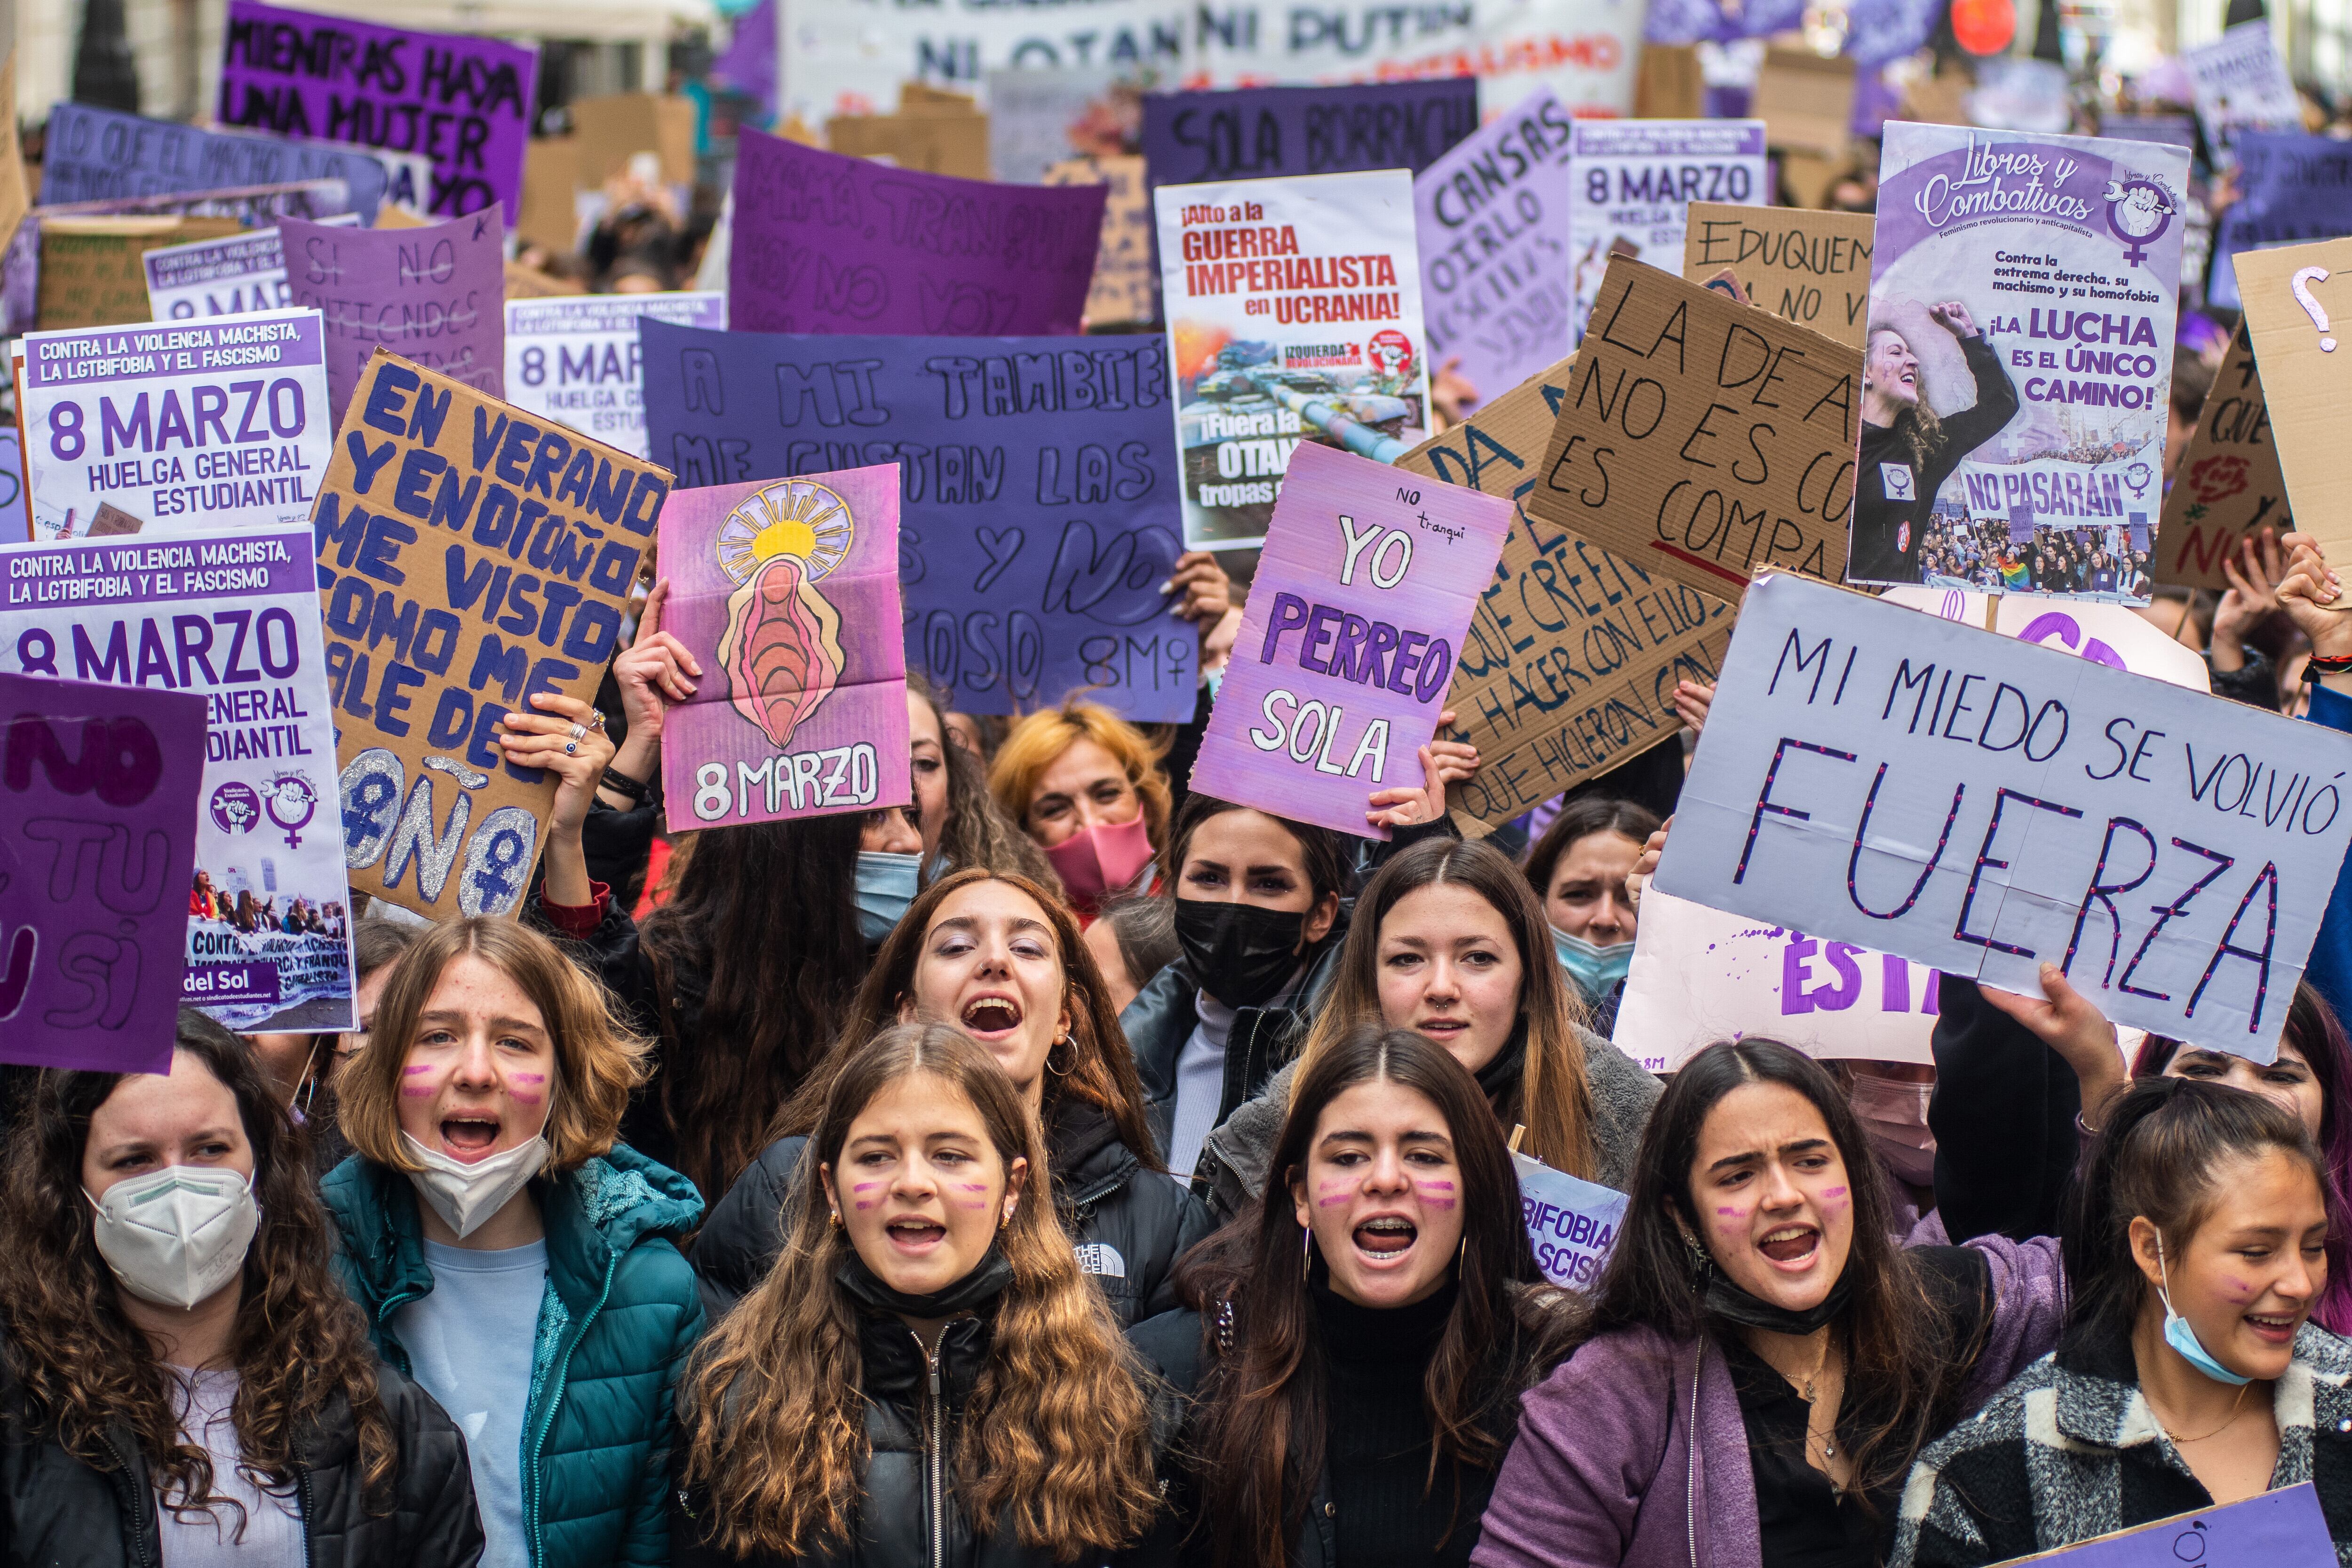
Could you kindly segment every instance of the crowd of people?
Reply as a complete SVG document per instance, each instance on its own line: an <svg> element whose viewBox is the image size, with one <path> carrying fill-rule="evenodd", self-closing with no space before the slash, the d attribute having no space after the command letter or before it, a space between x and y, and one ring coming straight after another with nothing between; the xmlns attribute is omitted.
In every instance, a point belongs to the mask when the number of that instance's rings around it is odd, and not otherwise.
<svg viewBox="0 0 2352 1568"><path fill-rule="evenodd" d="M282 910L277 894L266 892L257 896L249 886L233 892L216 885L210 872L200 868L193 876L187 910L192 918L215 921L247 934L313 934L340 938L346 930L344 905L339 900L314 900L298 896L287 900Z"/></svg>
<svg viewBox="0 0 2352 1568"><path fill-rule="evenodd" d="M2013 542L2007 521L1936 511L1927 522L1922 554L1922 580L1931 586L2139 599L2147 597L2153 581L2147 550L2134 547L2122 530L2039 529L2025 542Z"/></svg>

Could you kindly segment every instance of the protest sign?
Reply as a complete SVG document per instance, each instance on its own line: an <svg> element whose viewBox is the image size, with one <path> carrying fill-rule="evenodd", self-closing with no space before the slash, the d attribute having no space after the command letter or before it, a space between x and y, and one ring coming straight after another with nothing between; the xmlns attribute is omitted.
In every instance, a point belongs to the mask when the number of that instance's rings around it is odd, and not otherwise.
<svg viewBox="0 0 2352 1568"><path fill-rule="evenodd" d="M528 412L557 421L639 458L647 456L638 321L648 316L675 324L717 329L725 327L725 295L715 292L555 297L509 300L505 306L505 383L509 402Z"/></svg>
<svg viewBox="0 0 2352 1568"><path fill-rule="evenodd" d="M202 753L202 810L194 824L194 881L186 904L184 1000L233 1030L335 1031L352 1028L355 984L317 580L309 528L259 531L210 528L168 540L0 547L7 590L0 622L0 667L9 672L192 693L203 698L210 721Z"/></svg>
<svg viewBox="0 0 2352 1568"><path fill-rule="evenodd" d="M2055 648L2099 663L2200 692L2210 691L2210 672L2202 657L2126 605L2079 601L2053 604L2038 595L2013 594L1994 595L1955 589L1906 585L1887 589L1881 599L1957 623L1981 627L2035 645Z"/></svg>
<svg viewBox="0 0 2352 1568"><path fill-rule="evenodd" d="M502 283L506 300L578 297L587 293L585 287L577 280L560 279L509 259L503 266Z"/></svg>
<svg viewBox="0 0 2352 1568"><path fill-rule="evenodd" d="M662 767L671 831L836 814L906 804L911 797L906 672L899 586L899 466L887 464L842 472L673 491L659 521L658 574L672 584L662 624L698 658L705 672L693 695L672 711L665 725Z"/></svg>
<svg viewBox="0 0 2352 1568"><path fill-rule="evenodd" d="M16 57L12 36L4 59L0 59L0 237L15 235L29 208L31 200L16 118Z"/></svg>
<svg viewBox="0 0 2352 1568"><path fill-rule="evenodd" d="M425 211L454 217L503 202L508 224L519 216L524 154L531 126L538 63L537 49L489 37L412 30L241 0L229 0L215 116L223 126L257 127L286 136L430 158L434 170Z"/></svg>
<svg viewBox="0 0 2352 1568"><path fill-rule="evenodd" d="M1000 68L986 73L988 155L993 178L1010 184L1045 184L1046 170L1081 154L1099 150L1109 139L1103 133L1118 124L1121 74L1107 67L1053 69Z"/></svg>
<svg viewBox="0 0 2352 1568"><path fill-rule="evenodd" d="M1488 397L1536 375L1568 353L1570 344L1565 222L1572 194L1567 151L1571 131L1567 112L1549 90L1541 90L1454 147L1414 180L1416 224L1430 354L1440 368L1458 358L1458 374Z"/></svg>
<svg viewBox="0 0 2352 1568"><path fill-rule="evenodd" d="M1477 81L1459 79L1146 94L1143 100L1142 147L1151 186L1400 168L1420 174L1479 126Z"/></svg>
<svg viewBox="0 0 2352 1568"><path fill-rule="evenodd" d="M2053 962L2112 1020L2263 1061L2270 1059L2352 832L2334 773L2352 770L2352 741L2069 655L1778 574L1750 588L1654 885L1712 908L1875 949L2017 993L2039 994L2038 964Z"/></svg>
<svg viewBox="0 0 2352 1568"><path fill-rule="evenodd" d="M1836 160L1845 156L1856 91L1856 60L1850 55L1823 57L1807 48L1771 47L1765 54L1751 100L1751 113L1765 122L1768 147Z"/></svg>
<svg viewBox="0 0 2352 1568"><path fill-rule="evenodd" d="M271 136L218 132L144 118L79 102L60 102L51 109L45 135L40 196L44 205L52 206L121 196L224 190L334 177L347 183L350 206L371 223L388 184L383 165L363 153Z"/></svg>
<svg viewBox="0 0 2352 1568"><path fill-rule="evenodd" d="M1189 548L1220 550L1255 546L1263 539L1292 455L1301 442L1338 447L1383 463L1400 457L1426 434L1429 370L1423 340L1411 176L1393 171L1159 187L1154 197Z"/></svg>
<svg viewBox="0 0 2352 1568"><path fill-rule="evenodd" d="M1614 258L1622 255L1673 272L1680 269L1688 205L1693 201L1757 205L1769 200L1764 122L1753 119L1625 121L1578 121L1569 148L1574 191L1567 226L1572 282L1572 335L1579 341L1587 329L1604 275Z"/></svg>
<svg viewBox="0 0 2352 1568"><path fill-rule="evenodd" d="M1523 1220L1538 1267L1550 1282L1564 1289L1588 1292L1594 1290L1622 1220L1628 1195L1549 1167L1514 1151L1512 1157L1518 1187Z"/></svg>
<svg viewBox="0 0 2352 1568"><path fill-rule="evenodd" d="M551 774L505 762L497 723L509 712L531 713L534 692L592 699L617 642L630 589L671 480L667 471L590 439L565 434L465 384L381 352L371 357L344 416L313 520L327 641L324 657L338 733L340 801L352 888L435 918L511 912L526 891L557 784Z"/></svg>
<svg viewBox="0 0 2352 1568"><path fill-rule="evenodd" d="M2274 47L2267 20L2253 20L2228 28L2220 39L2182 52L2179 63L2190 78L2197 113L2218 166L2226 169L2234 162L2235 139L2243 131L2300 132L2304 126L2300 102L2285 65Z"/></svg>
<svg viewBox="0 0 2352 1568"><path fill-rule="evenodd" d="M746 130L740 135L729 279L730 326L746 331L970 335L1075 333L1079 328L1100 232L1105 193L1097 188L1013 186L897 170Z"/></svg>
<svg viewBox="0 0 2352 1568"><path fill-rule="evenodd" d="M394 229L346 230L290 219L280 224L294 304L320 311L326 323L328 384L334 417L340 420L373 352L379 347L497 398L503 395L503 266L501 229L495 211L435 225Z"/></svg>
<svg viewBox="0 0 2352 1568"><path fill-rule="evenodd" d="M580 152L576 137L535 137L527 146L520 211L513 228L520 246L542 246L558 252L571 252L581 237L582 225L577 198L580 184Z"/></svg>
<svg viewBox="0 0 2352 1568"><path fill-rule="evenodd" d="M1633 117L1647 120L1686 120L1705 118L1706 85L1696 46L1644 42L1640 48Z"/></svg>
<svg viewBox="0 0 2352 1568"><path fill-rule="evenodd" d="M1756 570L1769 563L1834 583L1843 568L1846 516L1853 503L1860 357L1847 346L1628 257L1612 261L1574 368L1574 389L1560 404L1541 473L1526 504L1533 512L1659 574L1717 596L1736 597Z"/></svg>
<svg viewBox="0 0 2352 1568"><path fill-rule="evenodd" d="M1045 171L1041 183L1049 185L1100 184L1108 187L1099 243L1084 312L1086 325L1150 322L1157 319L1151 247L1151 210L1145 182L1144 160L1136 154L1059 163Z"/></svg>
<svg viewBox="0 0 2352 1568"><path fill-rule="evenodd" d="M2242 304L2234 265L2235 258L2245 251L2352 234L2352 145L2326 137L2246 131L2237 137L2239 199L2225 211L2217 234L2210 294L2213 304L2235 308Z"/></svg>
<svg viewBox="0 0 2352 1568"><path fill-rule="evenodd" d="M2283 536L2294 529L2263 388L2245 325L2242 324L2233 336L2163 507L2156 576L2159 582L2226 591L2231 585L2222 569L2223 562L2236 558L2242 540L2268 527Z"/></svg>
<svg viewBox="0 0 2352 1568"><path fill-rule="evenodd" d="M195 860L195 833L205 735L206 700L193 693L0 673L0 708L12 717L0 739L0 861L9 876L5 968L0 973L0 1060L32 1066L159 1073L168 1070L184 971L187 925L182 902Z"/></svg>
<svg viewBox="0 0 2352 1568"><path fill-rule="evenodd" d="M1562 791L1677 735L1682 724L1671 703L1677 679L1716 680L1729 640L1733 606L1610 552L1528 510L1558 408L1570 395L1574 363L1564 360L1399 459L1397 468L1513 500L1516 510L1496 568L1460 642L1448 704L1458 716L1447 737L1476 744L1483 759L1478 776L1449 790L1452 815L1466 832L1508 821Z"/></svg>
<svg viewBox="0 0 2352 1568"><path fill-rule="evenodd" d="M2014 545L2023 590L2144 603L2149 587L2150 529L2162 502L2161 464L2169 393L2189 162L2185 151L2158 143L1894 122L1886 129L1868 317L1881 356L1865 380L1847 581L1899 584L1943 574L1971 547Z"/></svg>
<svg viewBox="0 0 2352 1568"><path fill-rule="evenodd" d="M2291 505L2298 496L2306 503L2295 510L2301 529L2315 537L2332 562L2352 557L2352 525L2340 503L2352 479L2352 454L2343 437L2341 415L2347 387L2352 387L2352 360L2332 334L2352 313L2352 239L2342 239L2245 253L2236 258L2244 300L2244 326L2249 347L2259 364L2264 407ZM2352 608L2341 600L2330 608Z"/></svg>
<svg viewBox="0 0 2352 1568"><path fill-rule="evenodd" d="M1007 715L1052 705L1078 690L1137 722L1190 720L1197 700L1197 636L1160 592L1181 551L1175 477L1167 456L1164 345L1157 336L1003 339L761 335L695 330L648 320L642 327L650 449L688 488L793 478L896 462L901 485L898 529L907 657L964 712Z"/></svg>
<svg viewBox="0 0 2352 1568"><path fill-rule="evenodd" d="M44 217L30 226L38 235L37 317L40 327L50 330L135 323L150 320L142 258L151 249L236 232L239 226L230 218L167 216Z"/></svg>
<svg viewBox="0 0 2352 1568"><path fill-rule="evenodd" d="M1310 445L1298 452L1262 553L1235 645L1191 778L1193 789L1343 833L1385 840L1390 831L1365 822L1371 793L1423 783L1416 751L1433 737L1477 596L1490 580L1514 510L1507 500L1449 485L1429 484L1359 456Z"/></svg>
<svg viewBox="0 0 2352 1568"><path fill-rule="evenodd" d="M827 144L833 152L857 157L883 160L901 169L977 181L990 179L988 120L985 115L969 114L951 117L935 114L904 113L887 115L857 116L836 115L826 125Z"/></svg>
<svg viewBox="0 0 2352 1568"><path fill-rule="evenodd" d="M1751 302L1786 320L1810 328L1859 351L1864 344L1874 225L1872 215L1696 202L1689 205L1681 274L1687 281L1703 282L1728 267L1739 279Z"/></svg>
<svg viewBox="0 0 2352 1568"><path fill-rule="evenodd" d="M657 155L660 184L691 186L695 181L696 103L684 95L626 92L575 99L569 105L579 162L574 179L578 187L593 190L627 167L635 154L650 152Z"/></svg>
<svg viewBox="0 0 2352 1568"><path fill-rule="evenodd" d="M287 308L292 304L291 287L287 282L279 229L271 227L147 250L142 258L151 321L167 321ZM326 226L356 226L356 213L323 220Z"/></svg>
<svg viewBox="0 0 2352 1568"><path fill-rule="evenodd" d="M2305 1481L2200 1512L2187 1513L2014 1561L2018 1563L2041 1563L2054 1568L2182 1568L2183 1564L2326 1563L2333 1553L2329 1527L2312 1482Z"/></svg>

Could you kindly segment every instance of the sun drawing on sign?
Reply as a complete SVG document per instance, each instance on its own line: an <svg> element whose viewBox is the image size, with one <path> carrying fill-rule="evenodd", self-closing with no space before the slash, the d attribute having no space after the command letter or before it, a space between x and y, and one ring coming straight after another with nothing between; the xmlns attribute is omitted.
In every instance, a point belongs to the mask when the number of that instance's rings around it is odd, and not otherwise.
<svg viewBox="0 0 2352 1568"><path fill-rule="evenodd" d="M839 614L815 586L845 560L855 537L851 510L835 492L809 479L791 479L768 486L737 505L721 522L716 543L717 563L739 586L728 600L728 624L718 650L733 707L780 751L835 688L844 666Z"/></svg>

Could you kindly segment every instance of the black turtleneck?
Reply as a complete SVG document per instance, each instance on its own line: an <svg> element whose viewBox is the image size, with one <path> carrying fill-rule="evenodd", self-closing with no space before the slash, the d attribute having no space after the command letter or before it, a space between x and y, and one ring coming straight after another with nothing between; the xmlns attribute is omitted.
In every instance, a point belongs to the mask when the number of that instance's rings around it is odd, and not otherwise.
<svg viewBox="0 0 2352 1568"><path fill-rule="evenodd" d="M1496 1476L1493 1470L1441 1467L1433 1487L1429 1484L1432 1430L1423 1391L1424 1379L1456 1298L1452 1283L1423 1301L1396 1310L1371 1310L1345 1301L1319 1280L1311 1288L1327 1366L1326 1486L1340 1568L1459 1568L1469 1561Z"/></svg>

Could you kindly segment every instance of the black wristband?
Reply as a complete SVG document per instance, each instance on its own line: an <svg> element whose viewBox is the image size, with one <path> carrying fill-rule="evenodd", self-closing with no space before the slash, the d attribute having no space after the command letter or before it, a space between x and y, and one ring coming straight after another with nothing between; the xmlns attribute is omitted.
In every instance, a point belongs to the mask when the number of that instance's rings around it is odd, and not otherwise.
<svg viewBox="0 0 2352 1568"><path fill-rule="evenodd" d="M651 791L650 784L622 774L609 766L604 773L600 787L609 789L630 799L639 805L644 805L648 802Z"/></svg>

